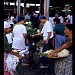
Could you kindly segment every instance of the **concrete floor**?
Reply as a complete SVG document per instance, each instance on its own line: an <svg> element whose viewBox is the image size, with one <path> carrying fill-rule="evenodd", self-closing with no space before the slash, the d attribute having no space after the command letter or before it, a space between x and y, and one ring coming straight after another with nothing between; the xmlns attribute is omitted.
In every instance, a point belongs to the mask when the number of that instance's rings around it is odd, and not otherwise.
<svg viewBox="0 0 75 75"><path fill-rule="evenodd" d="M52 62L50 67L49 65L49 68L45 69L44 68L40 69L38 63L37 64L34 60L32 64L31 63L31 68L30 66L28 67L24 67L20 65L18 66L16 70L17 70L17 74L14 75L55 75L53 66L51 65L54 65Z"/></svg>

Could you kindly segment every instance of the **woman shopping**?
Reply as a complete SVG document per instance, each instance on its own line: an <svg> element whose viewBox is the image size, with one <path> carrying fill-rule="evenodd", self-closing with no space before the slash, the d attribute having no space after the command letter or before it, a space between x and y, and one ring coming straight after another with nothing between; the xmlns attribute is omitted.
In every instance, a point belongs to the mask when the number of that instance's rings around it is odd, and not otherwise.
<svg viewBox="0 0 75 75"><path fill-rule="evenodd" d="M66 24L68 25L65 25L65 29L64 32L66 37L67 35L67 41L60 47L48 54L48 58L49 58L53 57L54 53L56 53L60 52L64 49L67 49L69 52L69 56L63 58L63 57L57 60L55 64L55 71L56 75L72 75L72 26L74 25L70 24Z"/></svg>

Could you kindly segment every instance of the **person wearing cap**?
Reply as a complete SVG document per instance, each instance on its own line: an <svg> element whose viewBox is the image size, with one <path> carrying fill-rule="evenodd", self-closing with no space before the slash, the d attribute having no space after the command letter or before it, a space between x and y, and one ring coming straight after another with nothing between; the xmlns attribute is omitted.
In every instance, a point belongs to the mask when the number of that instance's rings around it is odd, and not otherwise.
<svg viewBox="0 0 75 75"><path fill-rule="evenodd" d="M32 35L32 37L39 35L43 35L44 44L43 47L43 52L44 52L52 48L52 44L53 32L53 28L51 23L47 20L45 16L41 15L40 17L39 15L39 19L42 24L43 22L43 27L41 32L37 34ZM41 68L48 68L49 59L45 57L42 57L40 61L42 66L39 67Z"/></svg>
<svg viewBox="0 0 75 75"><path fill-rule="evenodd" d="M10 43L9 45L6 35L6 34L10 33L10 27L11 27L9 23L10 22L4 21L4 75L5 75L7 71L9 73L7 69L6 70L6 65L7 55L10 53L16 56L20 59L24 58L20 55L12 51L12 47ZM9 64L10 64L10 63L9 62Z"/></svg>
<svg viewBox="0 0 75 75"><path fill-rule="evenodd" d="M9 23L10 22L4 21L4 50L6 53L10 53L15 55L19 57L20 60L22 57L17 55L17 54L12 51L12 47L10 43L9 45L6 35L6 34L10 33L10 27L11 27Z"/></svg>

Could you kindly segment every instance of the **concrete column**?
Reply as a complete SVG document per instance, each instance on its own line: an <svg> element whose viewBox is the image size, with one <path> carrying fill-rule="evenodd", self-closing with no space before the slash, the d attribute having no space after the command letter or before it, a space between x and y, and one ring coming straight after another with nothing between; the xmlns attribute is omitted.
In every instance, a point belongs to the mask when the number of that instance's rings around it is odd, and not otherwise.
<svg viewBox="0 0 75 75"><path fill-rule="evenodd" d="M47 6L46 10L47 8L46 13L46 18L49 19L49 10L50 0L47 0L47 4L46 8Z"/></svg>
<svg viewBox="0 0 75 75"><path fill-rule="evenodd" d="M43 9L44 5L44 0L40 0L40 13L43 14L44 14L44 7Z"/></svg>
<svg viewBox="0 0 75 75"><path fill-rule="evenodd" d="M16 0L14 0L15 5L14 6L14 13L16 13Z"/></svg>
<svg viewBox="0 0 75 75"><path fill-rule="evenodd" d="M23 15L25 15L25 11L23 6Z"/></svg>
<svg viewBox="0 0 75 75"><path fill-rule="evenodd" d="M26 11L27 13L26 6L26 0L24 0L24 6L23 11L23 15L25 15Z"/></svg>
<svg viewBox="0 0 75 75"><path fill-rule="evenodd" d="M17 8L17 15L20 16L20 8L21 2L20 4L21 0L17 0L18 5Z"/></svg>
<svg viewBox="0 0 75 75"><path fill-rule="evenodd" d="M44 17L45 15L48 20L49 17L49 8L50 0L44 0Z"/></svg>
<svg viewBox="0 0 75 75"><path fill-rule="evenodd" d="M4 8L5 10L6 0L3 1L5 2Z"/></svg>
<svg viewBox="0 0 75 75"><path fill-rule="evenodd" d="M10 2L8 2L9 9L8 12L9 10L8 14L10 17Z"/></svg>
<svg viewBox="0 0 75 75"><path fill-rule="evenodd" d="M46 8L47 0L44 0L44 16L46 16Z"/></svg>

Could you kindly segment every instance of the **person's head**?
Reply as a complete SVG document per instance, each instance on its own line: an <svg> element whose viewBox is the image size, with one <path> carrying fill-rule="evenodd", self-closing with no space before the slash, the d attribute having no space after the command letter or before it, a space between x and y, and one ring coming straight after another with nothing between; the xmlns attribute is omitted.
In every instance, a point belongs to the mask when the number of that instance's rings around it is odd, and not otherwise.
<svg viewBox="0 0 75 75"><path fill-rule="evenodd" d="M20 12L20 16L23 16L22 12L21 14Z"/></svg>
<svg viewBox="0 0 75 75"><path fill-rule="evenodd" d="M29 15L29 12L27 12L27 15Z"/></svg>
<svg viewBox="0 0 75 75"><path fill-rule="evenodd" d="M45 23L46 21L46 17L42 15L38 17L40 18L39 19L41 23Z"/></svg>
<svg viewBox="0 0 75 75"><path fill-rule="evenodd" d="M70 20L68 18L67 20L67 16L66 18L65 16L63 24L66 25L66 24L70 24Z"/></svg>
<svg viewBox="0 0 75 75"><path fill-rule="evenodd" d="M4 20L5 22L8 18L8 16L6 15L4 15Z"/></svg>
<svg viewBox="0 0 75 75"><path fill-rule="evenodd" d="M6 34L10 33L11 30L10 29L11 25L7 22L4 22L4 33Z"/></svg>
<svg viewBox="0 0 75 75"><path fill-rule="evenodd" d="M66 36L68 36L72 35L72 26L74 25L70 24L66 24L65 26L64 24L65 28L64 32Z"/></svg>
<svg viewBox="0 0 75 75"><path fill-rule="evenodd" d="M58 25L60 23L60 19L58 18L54 18L53 21L54 21L54 25Z"/></svg>
<svg viewBox="0 0 75 75"><path fill-rule="evenodd" d="M18 17L18 23L24 24L24 19L25 21L24 17L20 17L22 16Z"/></svg>

